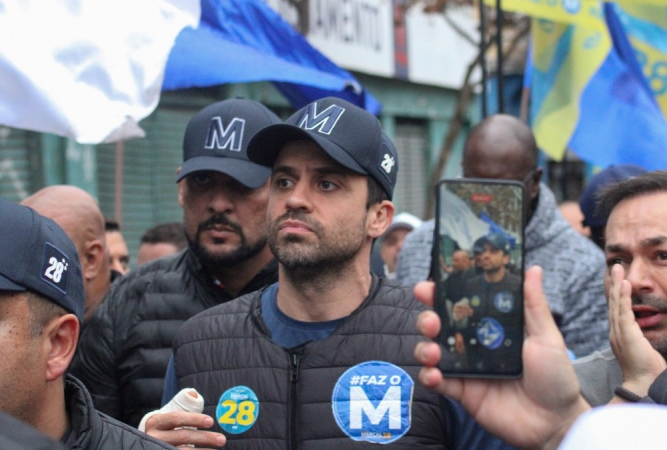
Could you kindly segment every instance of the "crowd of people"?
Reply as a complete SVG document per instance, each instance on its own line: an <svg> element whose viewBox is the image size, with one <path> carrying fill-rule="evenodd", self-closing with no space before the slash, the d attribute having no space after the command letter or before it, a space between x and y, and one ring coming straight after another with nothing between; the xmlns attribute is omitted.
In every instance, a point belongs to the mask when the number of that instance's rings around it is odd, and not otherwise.
<svg viewBox="0 0 667 450"><path fill-rule="evenodd" d="M611 167L596 176L584 196L573 228L560 211L553 194L543 182L531 129L513 116L491 115L472 129L464 145L462 176L522 182L527 195L524 280L509 269L510 245L502 234L490 233L470 248L455 251L443 282L454 299L452 323L443 323L433 310L435 286L430 280L434 222L395 212L392 201L399 165L397 151L375 116L341 99L329 97L308 104L284 121L258 102L236 98L215 103L200 110L187 125L183 143L183 162L175 177L184 221L150 228L142 238L134 269L119 223L104 218L93 197L73 186L49 186L16 204L0 199L0 341L6 350L0 369L0 412L0 444L13 448L146 449L191 446L211 448L365 448L378 443L394 448L467 449L552 448L602 448L618 427L618 416L598 415L616 403L667 404L667 172L645 172L641 168ZM462 302L476 283L475 296L494 296L506 290L523 297L525 324L507 323L523 346L504 350L522 354L523 374L519 379L450 378L441 372L442 347L434 341L443 326L458 326L462 347L470 330L461 323L483 316L503 318L496 301ZM620 414L665 415L658 405L624 405ZM186 389L204 408L188 408L178 393Z"/></svg>

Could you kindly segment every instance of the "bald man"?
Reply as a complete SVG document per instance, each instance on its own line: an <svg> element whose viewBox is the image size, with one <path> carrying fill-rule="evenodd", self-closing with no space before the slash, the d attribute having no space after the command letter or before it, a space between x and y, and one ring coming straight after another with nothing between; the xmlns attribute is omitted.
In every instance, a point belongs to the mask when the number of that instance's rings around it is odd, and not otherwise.
<svg viewBox="0 0 667 450"><path fill-rule="evenodd" d="M85 300L84 321L88 319L92 313L102 302L109 289L111 281L111 272L109 264L109 254L105 237L104 218L95 199L89 194L78 187L63 185L57 185L43 188L24 200L22 204L31 208L40 214L54 220L67 234L74 243L78 253L83 275Z"/></svg>
<svg viewBox="0 0 667 450"><path fill-rule="evenodd" d="M507 115L491 115L472 129L464 145L462 173L467 178L502 179L522 182L525 186L527 199L525 238L525 268L538 264L544 269L543 287L551 306L552 312L569 348L578 356L583 356L605 347L608 340L608 327L603 279L606 266L604 256L600 249L589 240L572 229L559 212L553 192L541 182L542 170L537 166L538 150L534 137L529 127L515 117ZM434 222L430 221L407 237L399 257L396 279L402 284L411 285L428 277Z"/></svg>

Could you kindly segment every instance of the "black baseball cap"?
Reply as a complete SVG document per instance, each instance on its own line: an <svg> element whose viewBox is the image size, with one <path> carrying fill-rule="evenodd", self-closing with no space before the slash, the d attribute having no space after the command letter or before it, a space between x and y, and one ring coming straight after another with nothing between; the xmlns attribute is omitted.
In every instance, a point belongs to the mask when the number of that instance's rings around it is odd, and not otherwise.
<svg viewBox="0 0 667 450"><path fill-rule="evenodd" d="M199 111L190 121L185 132L183 144L183 163L176 182L195 172L202 171L214 171L223 173L233 178L248 188L255 189L265 184L270 174L270 170L249 160L247 154L248 143L255 133L265 127L283 122L277 116L262 104L251 100L235 98L213 103Z"/></svg>
<svg viewBox="0 0 667 450"><path fill-rule="evenodd" d="M480 237L474 242L473 247L473 254L479 254L484 252L484 249L485 237Z"/></svg>
<svg viewBox="0 0 667 450"><path fill-rule="evenodd" d="M509 253L510 249L510 245L506 238L502 234L495 232L493 232L482 238L482 245L487 244L496 249L501 250L505 253Z"/></svg>
<svg viewBox="0 0 667 450"><path fill-rule="evenodd" d="M391 199L396 182L398 166L397 152L389 137L383 132L379 120L367 111L339 98L327 97L306 105L281 124L269 126L258 132L248 143L248 158L252 161L265 166L272 167L282 147L288 142L306 139L314 142L333 159L345 167L355 172L370 176L376 180Z"/></svg>
<svg viewBox="0 0 667 450"><path fill-rule="evenodd" d="M10 291L21 292L29 290L41 295L76 315L80 323L83 321L84 306L84 292L82 275L77 250L67 234L52 220L40 215L28 207L0 199L0 274L0 291Z"/></svg>

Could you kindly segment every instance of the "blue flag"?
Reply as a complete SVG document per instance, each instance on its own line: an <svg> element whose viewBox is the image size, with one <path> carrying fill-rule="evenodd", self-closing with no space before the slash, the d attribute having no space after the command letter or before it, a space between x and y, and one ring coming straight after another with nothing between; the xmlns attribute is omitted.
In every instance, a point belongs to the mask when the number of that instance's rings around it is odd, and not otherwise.
<svg viewBox="0 0 667 450"><path fill-rule="evenodd" d="M184 29L179 36L167 62L163 90L170 90L223 84L262 81L272 81L294 108L299 108L312 101L325 96L341 97L375 114L379 113L382 105L364 89L350 73L339 67L311 46L302 35L296 31L262 0L201 0L202 15L199 27L195 29Z"/></svg>
<svg viewBox="0 0 667 450"><path fill-rule="evenodd" d="M605 61L584 90L580 102L581 113L579 122L569 144L570 148L583 159L604 167L613 164L636 164L651 170L667 168L667 125L646 79L643 75L631 46L612 4L605 4L604 9L606 20L613 45Z"/></svg>

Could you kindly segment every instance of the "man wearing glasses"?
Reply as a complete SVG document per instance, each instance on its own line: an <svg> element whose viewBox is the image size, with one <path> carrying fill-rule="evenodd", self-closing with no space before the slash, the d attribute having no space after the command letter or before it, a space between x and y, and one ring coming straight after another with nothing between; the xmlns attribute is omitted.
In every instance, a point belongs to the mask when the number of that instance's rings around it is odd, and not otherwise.
<svg viewBox="0 0 667 450"><path fill-rule="evenodd" d="M608 326L603 281L605 266L604 255L591 241L575 232L558 211L554 194L545 184L541 183L542 169L537 167L537 145L530 129L517 118L507 115L491 115L472 129L464 146L462 167L464 178L502 179L522 181L526 188L527 208L525 235L525 268L538 265L544 269L543 287L550 304L551 310L569 348L577 357L586 355L605 346L608 339ZM429 221L408 236L399 255L397 270L397 279L401 284L412 285L428 277L434 222Z"/></svg>

